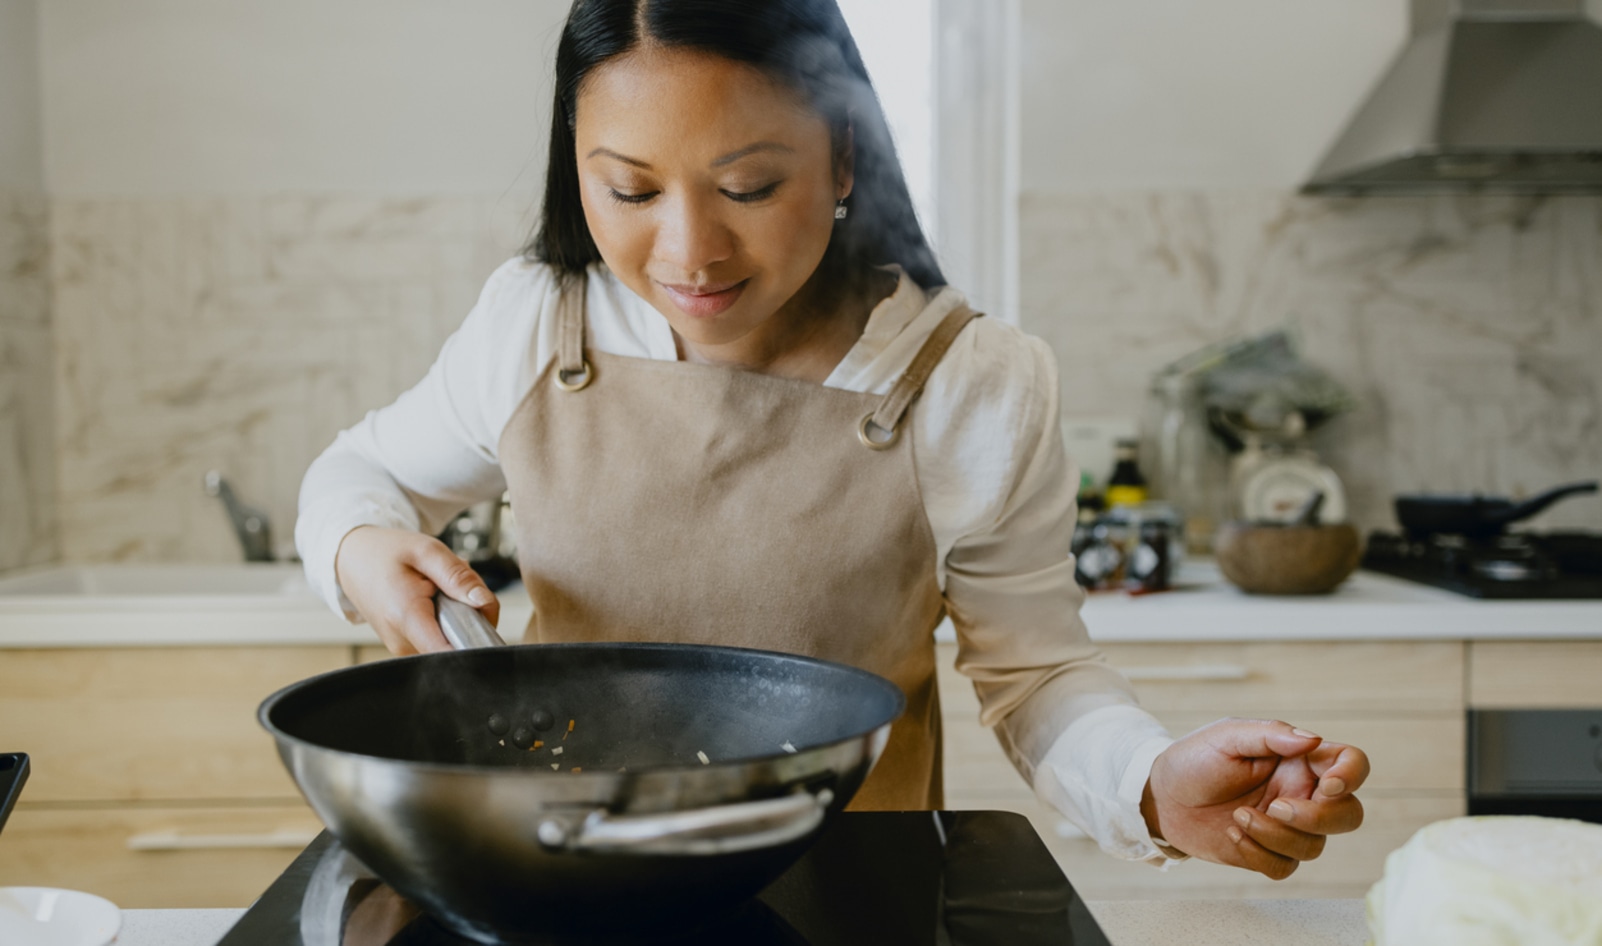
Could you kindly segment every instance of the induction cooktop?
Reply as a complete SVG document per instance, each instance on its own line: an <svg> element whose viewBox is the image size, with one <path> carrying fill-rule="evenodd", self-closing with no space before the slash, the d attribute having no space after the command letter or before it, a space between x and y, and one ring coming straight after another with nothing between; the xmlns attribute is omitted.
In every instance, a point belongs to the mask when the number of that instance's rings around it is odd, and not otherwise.
<svg viewBox="0 0 1602 946"><path fill-rule="evenodd" d="M984 811L940 812L845 812L790 869L754 899L693 929L663 930L639 943L760 946L924 946L1111 946L1099 926L1025 818L1011 813ZM221 946L467 946L472 942L446 931L372 875L326 831L307 848L219 942ZM552 939L551 946L583 941Z"/></svg>

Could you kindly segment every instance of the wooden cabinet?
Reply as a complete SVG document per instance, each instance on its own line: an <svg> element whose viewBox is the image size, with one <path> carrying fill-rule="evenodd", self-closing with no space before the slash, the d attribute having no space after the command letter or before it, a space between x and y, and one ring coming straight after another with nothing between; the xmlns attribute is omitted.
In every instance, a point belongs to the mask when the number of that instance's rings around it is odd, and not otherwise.
<svg viewBox="0 0 1602 946"><path fill-rule="evenodd" d="M61 808L34 806L18 809L0 836L0 885L17 884L64 887L97 893L124 908L246 907L255 900L322 828L315 816L299 801L288 800L274 804L207 805L198 807L113 805Z"/></svg>
<svg viewBox="0 0 1602 946"><path fill-rule="evenodd" d="M1470 643L1468 681L1470 705L1477 709L1593 709L1602 704L1602 641L1545 641L1523 642L1494 641Z"/></svg>
<svg viewBox="0 0 1602 946"><path fill-rule="evenodd" d="M1399 712L1460 712L1463 707L1463 644L1452 642L1356 642L1144 644L1115 644L1102 647L1109 660L1132 678L1143 705L1160 716L1163 711L1226 710L1229 715L1272 715L1313 710L1361 716Z"/></svg>
<svg viewBox="0 0 1602 946"><path fill-rule="evenodd" d="M0 841L0 884L44 884L90 890L129 908L246 906L258 896L318 828L254 717L260 700L284 685L327 670L387 656L381 647L330 646L9 650L0 652L0 749L30 752L33 776ZM1029 817L1082 893L1091 898L1357 897L1379 876L1385 856L1422 825L1464 812L1464 711L1466 707L1595 707L1602 691L1602 641L1579 642L1425 642L1122 644L1105 647L1111 660L1131 675L1143 703L1177 735L1229 714L1280 718L1368 751L1375 769L1362 794L1368 816L1360 832L1333 840L1326 854L1280 884L1237 870L1191 862L1167 872L1114 860L1039 802L978 719L971 684L952 669L955 645L940 646L948 807L1012 809Z"/></svg>
<svg viewBox="0 0 1602 946"><path fill-rule="evenodd" d="M127 908L242 907L255 900L320 826L280 764L272 740L255 720L259 702L286 684L352 663L351 646L323 647L217 647L14 650L0 651L0 745L31 754L32 775L0 840L0 885L51 885L91 891Z"/></svg>
<svg viewBox="0 0 1602 946"><path fill-rule="evenodd" d="M1221 897L1285 898L1360 897L1381 874L1385 856L1425 824L1464 813L1465 646L1456 642L1124 644L1104 647L1113 663L1130 674L1143 704L1178 736L1226 715L1285 719L1331 739L1361 746L1373 760L1373 774L1360 795L1366 807L1365 826L1356 833L1332 840L1325 854L1279 883L1247 872L1193 861L1166 872L1113 859L1051 809L1041 804L1003 755L992 734L979 725L971 684L952 669L955 645L943 645L940 657L948 807L1013 809L1029 817L1076 886L1089 899L1187 899Z"/></svg>

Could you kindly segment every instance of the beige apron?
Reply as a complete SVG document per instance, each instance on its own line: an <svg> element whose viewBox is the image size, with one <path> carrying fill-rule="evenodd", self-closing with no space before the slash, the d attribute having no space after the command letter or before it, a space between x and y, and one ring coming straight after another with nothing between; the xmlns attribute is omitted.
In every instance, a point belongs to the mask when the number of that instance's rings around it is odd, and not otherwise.
<svg viewBox="0 0 1602 946"><path fill-rule="evenodd" d="M742 646L807 655L861 667L895 681L907 696L907 711L895 724L883 756L851 805L859 809L935 809L943 802L939 711L933 633L945 610L936 572L936 548L916 479L906 411L947 349L975 312L961 307L945 318L888 395L877 396L736 369L611 355L585 350L585 284L577 279L558 303L558 353L513 414L498 445L517 525L520 564L534 610L526 641L644 641Z"/></svg>

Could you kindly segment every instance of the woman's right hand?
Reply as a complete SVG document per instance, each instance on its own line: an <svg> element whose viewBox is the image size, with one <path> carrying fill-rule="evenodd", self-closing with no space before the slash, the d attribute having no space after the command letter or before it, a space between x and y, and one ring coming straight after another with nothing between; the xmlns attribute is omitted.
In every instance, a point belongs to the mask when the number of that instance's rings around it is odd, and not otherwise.
<svg viewBox="0 0 1602 946"><path fill-rule="evenodd" d="M452 650L438 625L433 599L436 589L481 611L492 624L498 623L499 603L475 571L439 540L415 531L364 525L345 534L335 557L336 578L346 596L393 654L402 655Z"/></svg>

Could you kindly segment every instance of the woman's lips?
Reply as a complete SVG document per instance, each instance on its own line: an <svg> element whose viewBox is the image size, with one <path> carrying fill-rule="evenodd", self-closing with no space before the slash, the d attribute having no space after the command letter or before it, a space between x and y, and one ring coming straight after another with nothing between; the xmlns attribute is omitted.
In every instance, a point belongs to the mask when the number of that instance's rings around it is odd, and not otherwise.
<svg viewBox="0 0 1602 946"><path fill-rule="evenodd" d="M747 283L743 280L736 283L713 284L694 286L659 284L680 310L693 317L711 317L726 311L738 301Z"/></svg>

